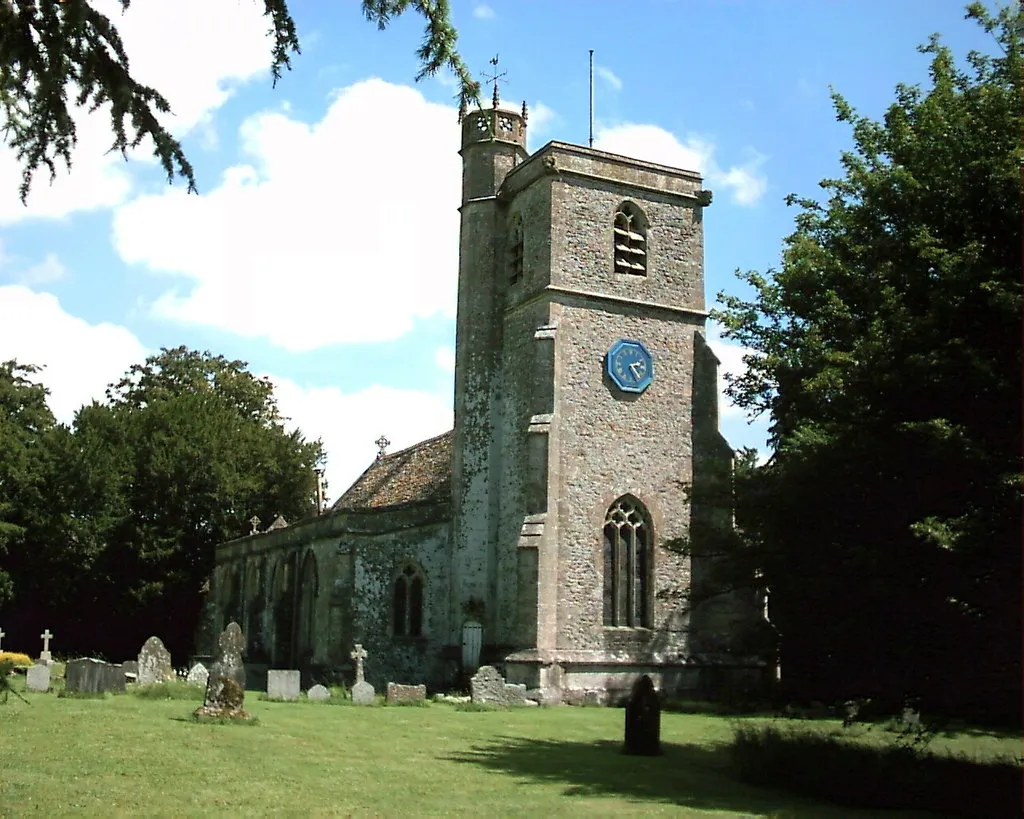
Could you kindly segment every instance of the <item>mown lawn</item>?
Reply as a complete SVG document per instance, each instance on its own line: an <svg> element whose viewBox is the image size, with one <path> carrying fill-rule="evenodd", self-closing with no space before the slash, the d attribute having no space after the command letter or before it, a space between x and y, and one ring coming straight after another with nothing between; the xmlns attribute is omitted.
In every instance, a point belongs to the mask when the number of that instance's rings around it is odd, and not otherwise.
<svg viewBox="0 0 1024 819"><path fill-rule="evenodd" d="M260 719L256 726L194 724L188 717L197 703L181 700L147 700L126 694L99 699L59 698L52 694L27 695L28 705L13 697L0 706L0 814L188 816L210 814L353 816L591 816L630 815L821 817L910 816L906 813L860 812L741 784L731 776L724 745L731 736L731 719L667 713L661 718L665 756L645 759L620 754L624 711L599 708L540 708L466 713L444 703L413 708L265 702L250 693L245 707Z"/></svg>

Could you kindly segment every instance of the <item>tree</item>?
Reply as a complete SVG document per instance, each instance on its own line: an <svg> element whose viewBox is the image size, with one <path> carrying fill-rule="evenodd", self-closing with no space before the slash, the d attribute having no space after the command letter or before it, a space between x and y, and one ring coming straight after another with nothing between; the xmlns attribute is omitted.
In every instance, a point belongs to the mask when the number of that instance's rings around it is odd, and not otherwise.
<svg viewBox="0 0 1024 819"><path fill-rule="evenodd" d="M316 468L324 459L320 441L307 442L299 431L286 432L269 382L249 374L244 363L181 348L166 349L131 368L122 380L109 388L106 403L95 402L80 409L71 428L57 427L47 441L45 483L50 514L37 529L38 548L31 559L19 562L17 612L24 618L44 618L60 627L63 650L95 651L114 657L131 656L149 635L158 634L178 658L191 653L206 581L212 571L215 545L250 532L247 520L255 515L268 522L279 514L294 522L316 511Z"/></svg>
<svg viewBox="0 0 1024 819"><path fill-rule="evenodd" d="M46 403L47 390L33 380L39 369L10 360L0 364L0 495L0 558L4 558L0 568L0 604L12 599L15 588L11 569L20 561L22 550L32 548L31 540L27 536L32 525L37 522L45 503L43 441L56 423Z"/></svg>
<svg viewBox="0 0 1024 819"><path fill-rule="evenodd" d="M1005 8L993 15L974 2L966 13L994 36L999 55L969 54L963 71L936 34L920 51L931 56L931 89L900 85L882 123L860 116L840 94L832 94L838 120L851 125L855 150L842 154L843 178L823 180L827 201L788 197L801 209L777 270L739 274L754 290L753 300L720 294L725 336L751 348L746 373L730 382L731 398L751 413L769 412L775 456L740 482L740 518L772 591L772 618L782 633L783 672L813 695L926 695L937 707L960 709L998 698L1003 710L1019 708L1020 665L1019 612L1021 475L1021 148L1022 11Z"/></svg>
<svg viewBox="0 0 1024 819"><path fill-rule="evenodd" d="M187 181L189 193L197 191L194 171L177 139L162 125L159 115L170 113L170 105L158 90L138 83L130 74L127 54L115 24L84 0L68 2L38 2L34 0L0 0L0 111L4 116L3 134L15 151L24 171L19 191L24 204L35 172L43 165L54 179L60 159L70 171L71 152L76 143L76 127L68 106L68 97L93 112L109 103L114 148L122 153L139 146L147 136L153 140L154 153L171 183L178 175ZM459 103L479 102L480 89L456 49L457 32L451 23L449 0L362 0L364 17L382 30L395 18L412 8L426 19L425 37L417 53L421 63L417 81L447 67L457 76ZM272 39L272 73L274 85L291 65L291 55L300 53L299 39L286 0L262 0ZM132 0L119 0L124 11Z"/></svg>

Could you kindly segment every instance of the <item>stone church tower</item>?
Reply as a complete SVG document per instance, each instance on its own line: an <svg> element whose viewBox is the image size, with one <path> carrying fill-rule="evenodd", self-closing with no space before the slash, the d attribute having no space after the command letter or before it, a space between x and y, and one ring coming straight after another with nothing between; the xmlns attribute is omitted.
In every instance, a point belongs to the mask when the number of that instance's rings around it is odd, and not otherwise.
<svg viewBox="0 0 1024 819"><path fill-rule="evenodd" d="M627 688L640 672L652 672L665 688L696 688L700 654L723 660L739 625L753 616L752 601L718 598L692 611L690 593L700 571L680 544L695 545L690 489L703 478L727 480L733 453L717 431L717 361L705 343L702 208L711 201L698 174L554 141L531 156L526 149L526 114L493 108L465 115L462 125L463 181L453 454L453 606L471 611L472 602L483 601L483 643L504 656L508 680L539 688L605 691Z"/></svg>
<svg viewBox="0 0 1024 819"><path fill-rule="evenodd" d="M462 116L463 175L453 431L376 459L325 514L290 524L281 520L217 547L210 599L210 633L237 619L246 635L250 668L301 668L308 680L351 679L350 649L357 642L368 649L367 678L378 688L390 681L451 687L482 663L498 664L510 682L522 682L548 700L616 699L644 672L664 691L712 694L729 684L756 684L766 669L746 639L763 621L752 595L710 594L714 558L702 547L732 528L730 505L714 502L728 489L733 453L718 432L717 361L706 344L702 225L710 196L695 173L554 141L530 155L526 147L527 115L495 105Z"/></svg>

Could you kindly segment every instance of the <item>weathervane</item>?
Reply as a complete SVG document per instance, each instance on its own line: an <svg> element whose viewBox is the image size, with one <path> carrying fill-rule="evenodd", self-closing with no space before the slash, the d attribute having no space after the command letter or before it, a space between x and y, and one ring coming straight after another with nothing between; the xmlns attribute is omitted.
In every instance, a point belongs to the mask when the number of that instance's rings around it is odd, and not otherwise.
<svg viewBox="0 0 1024 819"><path fill-rule="evenodd" d="M493 84L492 107L497 108L499 101L499 82L505 82L506 72L497 73L497 68L500 57L496 54L488 63L494 67L494 74L489 74L483 71L482 75L484 79Z"/></svg>

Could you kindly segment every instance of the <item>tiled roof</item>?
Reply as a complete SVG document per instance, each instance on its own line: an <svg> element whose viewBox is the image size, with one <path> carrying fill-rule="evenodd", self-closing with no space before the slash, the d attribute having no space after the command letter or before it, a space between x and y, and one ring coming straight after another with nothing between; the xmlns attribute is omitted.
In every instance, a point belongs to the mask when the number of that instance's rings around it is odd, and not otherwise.
<svg viewBox="0 0 1024 819"><path fill-rule="evenodd" d="M379 457L332 506L333 510L377 509L416 503L451 502L452 452L452 431L434 437L406 449Z"/></svg>

